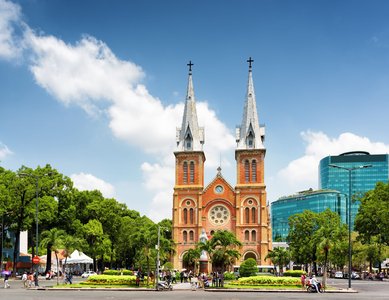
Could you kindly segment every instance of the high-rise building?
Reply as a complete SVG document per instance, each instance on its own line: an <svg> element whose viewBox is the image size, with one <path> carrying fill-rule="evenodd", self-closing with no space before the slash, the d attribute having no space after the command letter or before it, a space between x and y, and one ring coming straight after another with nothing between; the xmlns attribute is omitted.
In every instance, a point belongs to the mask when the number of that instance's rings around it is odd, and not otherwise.
<svg viewBox="0 0 389 300"><path fill-rule="evenodd" d="M294 195L282 197L275 201L271 205L272 233L273 242L285 242L289 232L289 217L295 214L300 213L306 210L310 210L317 213L323 212L324 210L329 209L339 214L343 222L345 222L346 202L346 197L339 192L334 190L314 190L310 189L310 190L300 192Z"/></svg>
<svg viewBox="0 0 389 300"><path fill-rule="evenodd" d="M369 154L368 152L358 151L349 152L336 156L327 156L320 161L319 168L319 188L336 190L343 194L348 196L349 192L349 172L343 169L331 167L330 165L335 165L344 168L357 168L351 172L351 224L353 224L360 204L359 198L363 196L368 191L374 189L377 182L383 182L387 183L389 179L389 158L388 154Z"/></svg>
<svg viewBox="0 0 389 300"><path fill-rule="evenodd" d="M189 75L186 99L181 128L177 129L176 138L178 147L174 153L176 159L175 166L175 182L173 200L173 237L176 247L173 262L175 268L180 269L189 267L184 264L183 258L188 249L193 249L200 240L210 238L217 230L227 230L233 233L244 245L239 249L241 256L237 264L248 258L254 258L258 264L270 264L264 259L271 247L271 230L264 179L264 160L266 151L264 145L264 128L260 126L256 104L252 74L252 61L250 57L247 91L241 126L237 128L236 137L237 146L235 150L237 183L234 187L223 178L220 166L215 177L209 184L204 185L204 165L206 158L202 147L205 142L204 129L198 125L193 83L192 76L192 62L189 63ZM200 271L211 271L210 259L204 253L200 259Z"/></svg>
<svg viewBox="0 0 389 300"><path fill-rule="evenodd" d="M381 181L386 183L389 179L389 158L388 154L380 154L372 155L367 152L356 151L342 154L338 156L328 156L322 159L319 164L319 190L310 190L301 192L294 195L279 198L271 204L272 236L274 241L285 241L289 231L288 218L293 215L308 210L319 213L328 208L338 213L344 223L348 223L348 209L347 202L349 191L349 172L343 168L355 168L351 173L351 192L352 196L351 209L351 224L353 224L360 204L359 198L363 196L367 191L374 189L376 183ZM332 167L329 165L334 165L342 168Z"/></svg>

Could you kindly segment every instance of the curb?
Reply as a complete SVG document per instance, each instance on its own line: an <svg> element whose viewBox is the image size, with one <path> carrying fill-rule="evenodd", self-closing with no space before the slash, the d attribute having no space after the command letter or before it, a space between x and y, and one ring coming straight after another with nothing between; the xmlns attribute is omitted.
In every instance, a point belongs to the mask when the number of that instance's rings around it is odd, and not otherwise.
<svg viewBox="0 0 389 300"><path fill-rule="evenodd" d="M41 291L45 290L56 291L130 291L157 292L159 292L154 289L144 288L136 288L138 289L132 288L63 288L41 287L34 288L30 288L27 290L41 290ZM308 293L304 290L285 290L263 289L215 289L209 288L211 289L198 289L198 291L213 292L240 292L245 293L243 292L268 293L292 293L296 294L301 293ZM323 293L358 293L358 290L348 289L339 289L337 290L328 290ZM173 287L173 291L190 291L192 290L186 290L182 289L176 290Z"/></svg>

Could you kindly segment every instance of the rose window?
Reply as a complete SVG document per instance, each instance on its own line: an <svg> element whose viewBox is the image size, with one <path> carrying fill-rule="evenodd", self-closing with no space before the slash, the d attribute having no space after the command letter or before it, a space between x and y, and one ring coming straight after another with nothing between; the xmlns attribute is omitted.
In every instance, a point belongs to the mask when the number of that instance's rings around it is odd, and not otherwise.
<svg viewBox="0 0 389 300"><path fill-rule="evenodd" d="M214 206L209 212L209 220L210 220L212 224L221 226L221 225L227 224L230 218L230 214L229 211L226 207L221 205L216 205L218 206Z"/></svg>

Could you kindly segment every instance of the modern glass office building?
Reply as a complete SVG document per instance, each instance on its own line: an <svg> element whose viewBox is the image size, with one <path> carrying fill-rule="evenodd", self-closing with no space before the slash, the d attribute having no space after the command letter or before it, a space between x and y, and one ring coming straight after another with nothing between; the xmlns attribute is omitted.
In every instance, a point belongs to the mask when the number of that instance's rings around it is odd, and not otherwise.
<svg viewBox="0 0 389 300"><path fill-rule="evenodd" d="M387 183L389 178L389 171L388 154L372 155L367 152L357 151L359 152L349 152L336 156L327 156L320 161L319 168L319 188L324 189L332 189L340 192L348 197L349 191L349 171L341 168L345 168L349 169L354 168L351 172L351 223L354 224L355 217L358 211L360 203L358 199L362 197L366 192L375 188L376 183L381 181ZM329 167L331 164L340 167L340 168Z"/></svg>
<svg viewBox="0 0 389 300"><path fill-rule="evenodd" d="M271 204L272 235L273 241L282 242L286 241L286 238L289 232L288 218L293 215L304 211L305 210L310 210L317 213L324 211L328 208L336 212L340 215L343 222L345 222L346 210L346 197L339 192L334 190L319 190L315 191L311 189L309 190L300 192L294 195L280 198Z"/></svg>

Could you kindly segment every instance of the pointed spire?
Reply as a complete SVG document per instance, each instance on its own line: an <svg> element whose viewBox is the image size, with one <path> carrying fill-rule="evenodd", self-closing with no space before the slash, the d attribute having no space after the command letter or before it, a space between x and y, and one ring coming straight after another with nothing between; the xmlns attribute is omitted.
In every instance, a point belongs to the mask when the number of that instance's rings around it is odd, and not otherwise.
<svg viewBox="0 0 389 300"><path fill-rule="evenodd" d="M201 151L204 143L204 129L199 127L198 124L195 99L194 94L194 90L192 76L192 63L191 61L187 64L189 67L189 71L187 92L182 123L181 128L177 128L177 146L180 151Z"/></svg>
<svg viewBox="0 0 389 300"><path fill-rule="evenodd" d="M248 80L247 89L246 99L241 126L237 127L236 134L237 149L264 149L263 141L264 137L264 127L260 127L256 104L253 80L252 77L252 63L255 61L250 57L247 61L249 64Z"/></svg>

